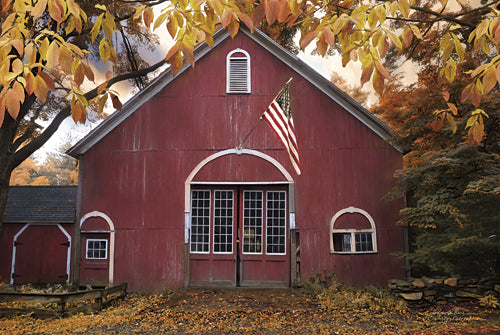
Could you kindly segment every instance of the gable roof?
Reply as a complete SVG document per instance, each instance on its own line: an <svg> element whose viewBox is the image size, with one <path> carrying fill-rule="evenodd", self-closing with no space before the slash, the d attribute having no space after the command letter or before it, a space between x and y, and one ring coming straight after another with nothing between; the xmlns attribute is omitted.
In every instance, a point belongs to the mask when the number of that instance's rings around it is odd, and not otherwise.
<svg viewBox="0 0 500 335"><path fill-rule="evenodd" d="M382 138L388 142L401 153L405 152L404 148L395 145L391 140L395 135L392 129L327 79L295 55L285 49L257 28L252 34L246 27L241 27L239 32L243 33L298 73L313 85L337 103ZM185 62L180 72L174 77L170 69L166 70L151 82L146 88L135 95L126 102L121 110L115 112L95 128L85 137L66 152L75 158L83 154L110 132L145 103L190 67L191 65ZM194 54L195 62L209 53L211 49L205 42L195 47ZM230 36L227 31L220 29L214 35L214 48Z"/></svg>
<svg viewBox="0 0 500 335"><path fill-rule="evenodd" d="M76 215L76 206L77 186L10 186L8 194L7 204L3 222L20 223L36 223L40 222L49 223L74 223Z"/></svg>

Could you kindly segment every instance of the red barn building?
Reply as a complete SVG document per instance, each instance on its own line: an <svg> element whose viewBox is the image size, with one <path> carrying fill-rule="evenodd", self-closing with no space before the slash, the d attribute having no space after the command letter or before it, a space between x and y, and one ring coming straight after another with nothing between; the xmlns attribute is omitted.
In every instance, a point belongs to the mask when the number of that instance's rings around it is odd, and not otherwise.
<svg viewBox="0 0 500 335"><path fill-rule="evenodd" d="M390 254L404 249L402 228L396 224L403 201L385 202L381 199L395 186L394 171L402 167L402 150L388 142L393 137L390 129L330 82L261 32L242 29L234 39L225 31L216 32L213 49L202 43L195 49L196 67L186 65L175 77L167 70L73 147L68 153L80 161L74 280L81 284L107 284L128 282L130 290L146 290L200 285L217 286L287 286L321 271L332 271L342 280L358 285L365 282L384 284L388 278L404 277L403 262ZM262 121L240 149L241 142L289 78L293 78L290 88L290 98L303 174L295 174L287 153L272 129Z"/></svg>

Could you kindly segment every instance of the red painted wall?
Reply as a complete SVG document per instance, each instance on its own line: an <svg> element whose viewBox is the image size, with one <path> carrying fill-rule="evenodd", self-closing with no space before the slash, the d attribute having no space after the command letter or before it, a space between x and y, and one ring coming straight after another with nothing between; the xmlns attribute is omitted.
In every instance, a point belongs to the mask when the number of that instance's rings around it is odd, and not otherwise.
<svg viewBox="0 0 500 335"><path fill-rule="evenodd" d="M300 230L302 279L321 271L334 270L339 278L357 284L367 281L380 284L390 278L403 276L402 262L387 254L403 250L402 229L395 225L403 202L387 203L381 199L394 185L393 172L402 166L401 154L286 65L259 46L243 33L227 39L138 110L87 152L83 159L82 207L81 215L97 210L107 214L114 223L116 232L115 283L128 282L130 290L145 290L183 286L184 182L196 165L211 154L236 147L287 80L293 76L290 93L301 160L302 176L296 176L286 154L277 137L263 121L245 143L245 148L258 150L276 159L291 173L295 180L296 225ZM373 217L377 226L378 253L367 255L329 255L329 222L336 212L350 206L364 209ZM199 172L198 180L232 180L255 181L284 179L273 166L253 157L222 157ZM237 47L249 52L251 59L252 93L248 95L229 95L225 93L226 55Z"/></svg>
<svg viewBox="0 0 500 335"><path fill-rule="evenodd" d="M17 241L24 244L17 246L16 254L15 273L22 276L15 278L14 283L24 283L28 282L35 283L56 283L54 282L66 283L66 279L58 276L66 274L67 258L67 246L61 245L61 243L65 243L69 240L56 225L36 224L31 225L19 235ZM11 275L13 245L14 237L26 224L23 223L4 223L2 234L0 236L0 279L0 283L10 283ZM71 237L71 243L73 243L74 224L60 224Z"/></svg>

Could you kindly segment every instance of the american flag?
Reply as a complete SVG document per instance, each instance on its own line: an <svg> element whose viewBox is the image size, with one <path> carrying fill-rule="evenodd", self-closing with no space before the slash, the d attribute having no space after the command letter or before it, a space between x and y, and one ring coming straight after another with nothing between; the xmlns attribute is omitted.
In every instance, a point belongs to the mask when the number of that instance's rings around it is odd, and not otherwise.
<svg viewBox="0 0 500 335"><path fill-rule="evenodd" d="M300 165L297 142L295 132L290 106L289 89L290 80L283 88L275 99L270 104L262 116L277 135L287 151L289 155L292 164L297 174L301 175Z"/></svg>

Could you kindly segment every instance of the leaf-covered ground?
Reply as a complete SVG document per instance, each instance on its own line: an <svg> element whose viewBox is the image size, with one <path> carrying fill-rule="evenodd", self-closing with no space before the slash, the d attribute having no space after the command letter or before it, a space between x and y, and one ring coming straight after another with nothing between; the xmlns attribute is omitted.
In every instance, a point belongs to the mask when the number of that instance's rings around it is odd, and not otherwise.
<svg viewBox="0 0 500 335"><path fill-rule="evenodd" d="M131 294L100 312L92 315L79 315L65 318L37 319L30 316L13 316L0 318L0 334L7 334L196 334L500 334L500 311L485 309L475 304L445 305L423 309L400 308L387 310L383 309L364 308L359 304L347 305L343 302L339 302L339 308L335 307L335 299L326 299L294 289L203 289L186 289L160 294L143 295Z"/></svg>

